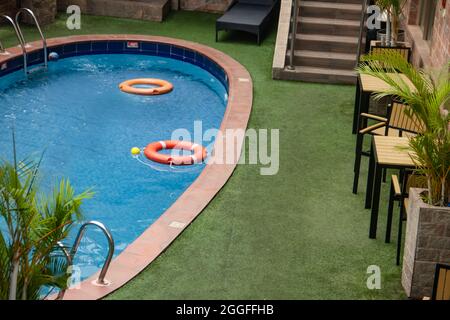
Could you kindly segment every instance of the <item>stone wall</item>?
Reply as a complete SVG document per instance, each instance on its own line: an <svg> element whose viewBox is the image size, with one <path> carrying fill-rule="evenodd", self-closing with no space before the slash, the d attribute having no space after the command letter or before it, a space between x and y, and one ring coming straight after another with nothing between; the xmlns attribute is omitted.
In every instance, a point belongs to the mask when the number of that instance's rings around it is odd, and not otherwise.
<svg viewBox="0 0 450 320"><path fill-rule="evenodd" d="M57 10L56 11L57 4L57 0L21 0L21 7L32 9L35 14L41 26L49 24L54 22L56 16ZM35 22L29 16L24 14L22 19L27 23L32 24Z"/></svg>
<svg viewBox="0 0 450 320"><path fill-rule="evenodd" d="M170 8L172 4L176 5L176 1L168 0L148 0L144 1L122 0L110 1L112 0L58 0L58 11L66 12L68 6L73 5L79 5L82 14L127 18L139 20L157 21L162 22L170 11Z"/></svg>
<svg viewBox="0 0 450 320"><path fill-rule="evenodd" d="M422 189L410 189L408 217L407 222L403 261L402 278L402 284L408 296L412 298L421 298L425 296L431 297L434 280L434 276L436 263L450 263L450 208L442 208L432 207L425 204L420 200L419 193Z"/></svg>
<svg viewBox="0 0 450 320"><path fill-rule="evenodd" d="M4 14L8 15L12 15L15 13L16 7L16 0L1 0L0 3L0 15L4 15Z"/></svg>
<svg viewBox="0 0 450 320"><path fill-rule="evenodd" d="M212 12L221 13L225 11L228 7L231 4L232 0L179 0L180 9L184 10L195 11L199 11Z"/></svg>
<svg viewBox="0 0 450 320"><path fill-rule="evenodd" d="M178 9L192 11L219 12L218 13L224 12L230 4L231 4L232 0L170 0L171 4L172 10L178 10ZM59 10L61 11L66 9L68 3L73 4L79 5L82 12L86 12L91 11L90 6L89 0L75 0L69 1L63 0L59 0L58 2Z"/></svg>

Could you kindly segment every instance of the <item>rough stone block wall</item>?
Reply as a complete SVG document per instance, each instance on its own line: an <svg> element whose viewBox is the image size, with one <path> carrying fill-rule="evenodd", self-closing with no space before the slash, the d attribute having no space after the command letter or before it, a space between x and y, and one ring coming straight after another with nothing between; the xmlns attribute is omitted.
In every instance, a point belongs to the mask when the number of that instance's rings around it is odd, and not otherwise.
<svg viewBox="0 0 450 320"><path fill-rule="evenodd" d="M422 203L418 206L419 193L419 189L411 189L410 194L410 207L408 211L408 215L402 273L402 283L408 296L415 298L421 298L425 296L431 296L434 280L434 276L436 263L450 263L450 209L446 208L442 208L430 207Z"/></svg>
<svg viewBox="0 0 450 320"><path fill-rule="evenodd" d="M15 13L16 7L16 0L1 0L0 3L0 15L4 15L4 14L8 15L12 15Z"/></svg>
<svg viewBox="0 0 450 320"><path fill-rule="evenodd" d="M57 7L58 11L66 12L67 8L71 5L75 5L79 6L82 13L87 13L88 9L88 6L87 1L89 0L58 0L57 3Z"/></svg>
<svg viewBox="0 0 450 320"><path fill-rule="evenodd" d="M28 8L32 10L36 16L41 26L49 24L55 21L56 14L57 10L56 9L56 0L21 0L21 7ZM34 24L34 20L27 14L22 14L22 21L28 24Z"/></svg>
<svg viewBox="0 0 450 320"><path fill-rule="evenodd" d="M132 0L118 0L114 1L108 0L58 0L58 10L64 12L66 11L68 6L73 5L79 6L82 14L117 17L141 20L158 21L162 21L169 12L172 1L156 0L151 1L149 0L144 1Z"/></svg>
<svg viewBox="0 0 450 320"><path fill-rule="evenodd" d="M180 0L180 9L184 10L195 11L199 11L212 12L221 13L225 11L228 7L231 4L232 0Z"/></svg>

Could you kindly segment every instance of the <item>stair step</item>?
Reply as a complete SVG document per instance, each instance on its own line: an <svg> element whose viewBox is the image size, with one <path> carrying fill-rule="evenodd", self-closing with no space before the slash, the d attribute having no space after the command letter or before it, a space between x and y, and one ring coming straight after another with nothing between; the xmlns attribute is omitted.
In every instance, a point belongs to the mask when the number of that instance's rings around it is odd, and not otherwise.
<svg viewBox="0 0 450 320"><path fill-rule="evenodd" d="M312 1L316 2L320 2L335 3L339 3L344 4L342 3L349 4L363 4L361 3L365 0L316 0L318 1L314 0ZM297 0L300 1L305 1L303 0ZM312 0L308 0L310 1Z"/></svg>
<svg viewBox="0 0 450 320"><path fill-rule="evenodd" d="M340 36L328 35L306 34L301 33L296 35L295 49L319 51L331 52L346 53L356 53L358 46L358 37Z"/></svg>
<svg viewBox="0 0 450 320"><path fill-rule="evenodd" d="M321 68L300 66L296 66L293 70L289 70L285 68L282 73L282 78L288 80L294 80L310 82L324 83L355 84L357 79L355 71L342 70L338 69L326 68Z"/></svg>
<svg viewBox="0 0 450 320"><path fill-rule="evenodd" d="M294 50L294 64L298 66L303 66L323 68L330 68L348 70L354 70L356 63L356 53L351 54L345 53L328 52L307 50ZM286 56L287 61L290 54L290 50L288 50Z"/></svg>
<svg viewBox="0 0 450 320"><path fill-rule="evenodd" d="M319 1L299 1L299 7L300 5L299 12L300 16L340 19L355 20L359 21L361 17L361 13L362 7L361 3L357 4L353 3L343 3Z"/></svg>
<svg viewBox="0 0 450 320"><path fill-rule="evenodd" d="M334 19L311 17L306 17L300 16L298 22L297 31L298 33L313 34L347 36L354 36L358 37L360 28L360 22L355 20L339 19Z"/></svg>

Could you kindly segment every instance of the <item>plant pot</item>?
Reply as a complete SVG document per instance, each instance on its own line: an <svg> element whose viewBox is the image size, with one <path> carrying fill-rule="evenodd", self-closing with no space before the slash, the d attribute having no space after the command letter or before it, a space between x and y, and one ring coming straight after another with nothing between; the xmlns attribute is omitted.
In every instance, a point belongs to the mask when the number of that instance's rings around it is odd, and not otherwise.
<svg viewBox="0 0 450 320"><path fill-rule="evenodd" d="M436 263L450 264L450 207L436 207L424 203L420 196L424 189L411 188L409 194L409 206L408 210L402 272L402 284L408 297L415 299L423 298L424 296L431 297Z"/></svg>
<svg viewBox="0 0 450 320"><path fill-rule="evenodd" d="M383 46L393 46L393 47L397 46L397 43L393 43L392 40L390 44L386 44L385 41L385 40L387 37L386 33L386 29L380 29L377 33L377 41L381 41ZM398 37L397 42L405 42L405 31L403 30L399 30L398 33Z"/></svg>
<svg viewBox="0 0 450 320"><path fill-rule="evenodd" d="M38 21L41 26L49 24L54 22L56 16L57 10L57 0L21 0L21 7L31 9L34 13ZM22 22L29 24L34 24L33 20L28 14L22 13Z"/></svg>

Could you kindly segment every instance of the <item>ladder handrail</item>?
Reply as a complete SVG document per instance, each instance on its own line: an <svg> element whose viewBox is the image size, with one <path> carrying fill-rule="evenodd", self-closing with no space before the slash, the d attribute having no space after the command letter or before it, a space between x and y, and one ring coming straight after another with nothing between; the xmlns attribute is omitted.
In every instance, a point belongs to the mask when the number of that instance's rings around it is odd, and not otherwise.
<svg viewBox="0 0 450 320"><path fill-rule="evenodd" d="M112 235L108 229L100 222L96 221L88 221L81 226L78 233L73 245L70 251L70 256L72 261L76 253L80 244L81 240L84 235L86 228L91 225L95 226L102 230L108 241L108 254L97 281L98 284L103 285L108 285L108 282L105 281L105 276L106 274L113 256L114 250L114 241Z"/></svg>
<svg viewBox="0 0 450 320"><path fill-rule="evenodd" d="M18 32L21 38L23 43L26 44L26 41L22 32L20 25L19 19L22 13L26 13L30 15L32 17L40 35L42 41L44 53L44 67L47 68L48 66L48 54L47 43L42 31L39 23L33 11L27 8L20 8L16 14L15 19L15 20L17 27ZM24 68L27 69L27 66Z"/></svg>
<svg viewBox="0 0 450 320"><path fill-rule="evenodd" d="M62 242L58 241L57 244L58 248L62 251L67 261L69 266L73 265L72 264L72 256L71 256L69 251L66 248ZM62 300L64 296L66 290L60 290L56 298L56 300Z"/></svg>
<svg viewBox="0 0 450 320"><path fill-rule="evenodd" d="M13 27L16 34L17 39L19 40L19 44L21 48L23 53L24 65L25 71L27 67L27 54L25 46L25 44L22 40L21 34L19 29L14 21L10 16L6 15L1 15L0 18L2 18L10 22ZM5 49L4 49L2 44L0 43L1 48L2 48L1 52L5 52Z"/></svg>

